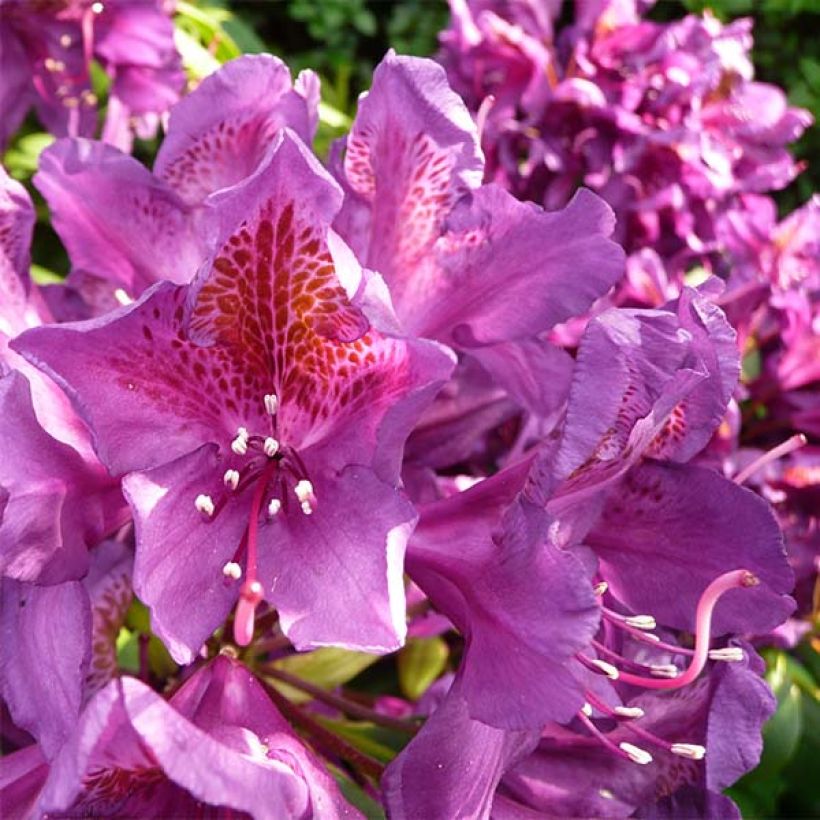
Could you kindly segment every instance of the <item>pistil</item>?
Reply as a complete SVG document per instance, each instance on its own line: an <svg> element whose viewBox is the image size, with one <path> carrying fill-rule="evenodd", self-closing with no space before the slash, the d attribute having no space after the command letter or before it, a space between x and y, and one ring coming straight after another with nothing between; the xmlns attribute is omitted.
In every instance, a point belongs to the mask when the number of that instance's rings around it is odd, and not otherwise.
<svg viewBox="0 0 820 820"><path fill-rule="evenodd" d="M268 483L277 466L276 460L270 460L258 480L253 494L247 531L245 571L246 579L241 587L239 600L234 621L234 638L240 646L248 646L253 638L255 611L264 596L263 588L257 579L257 539L260 514Z"/></svg>

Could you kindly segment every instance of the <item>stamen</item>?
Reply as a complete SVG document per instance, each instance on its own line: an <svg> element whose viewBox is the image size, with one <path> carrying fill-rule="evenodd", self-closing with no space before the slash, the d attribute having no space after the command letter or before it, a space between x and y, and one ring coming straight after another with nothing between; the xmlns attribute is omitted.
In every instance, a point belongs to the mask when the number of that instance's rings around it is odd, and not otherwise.
<svg viewBox="0 0 820 820"><path fill-rule="evenodd" d="M801 448L807 444L807 437L801 433L792 436L784 442L768 451L748 465L735 476L733 480L736 484L741 485L755 473L772 462L793 452Z"/></svg>
<svg viewBox="0 0 820 820"><path fill-rule="evenodd" d="M272 437L266 437L263 446L263 451L268 458L273 458L279 450L280 446L278 441Z"/></svg>
<svg viewBox="0 0 820 820"><path fill-rule="evenodd" d="M654 677L672 679L677 678L681 671L675 666L671 664L661 664L659 665L649 665L650 672Z"/></svg>
<svg viewBox="0 0 820 820"><path fill-rule="evenodd" d="M697 678L703 669L709 657L709 646L711 623L714 608L722 595L729 590L739 588L749 588L757 585L761 582L754 574L742 568L722 574L709 584L699 599L696 612L696 633L694 654L688 668L673 679L665 680L622 672L620 677L623 682L651 689L676 689L687 685ZM664 667L654 667L652 674L655 675L657 670Z"/></svg>
<svg viewBox="0 0 820 820"><path fill-rule="evenodd" d="M644 710L639 707L616 706L613 710L616 716L633 719L641 719L645 714Z"/></svg>
<svg viewBox="0 0 820 820"><path fill-rule="evenodd" d="M100 1L92 3L91 7L91 11L95 14L101 14L104 9L104 4Z"/></svg>
<svg viewBox="0 0 820 820"><path fill-rule="evenodd" d="M608 789L603 788L598 791L599 796L604 799L610 800L614 799L614 795L612 791Z"/></svg>
<svg viewBox="0 0 820 820"><path fill-rule="evenodd" d="M586 702L581 708L581 712L588 717L591 717L593 712L592 707L590 703Z"/></svg>
<svg viewBox="0 0 820 820"><path fill-rule="evenodd" d="M709 650L709 659L714 661L735 662L740 662L744 660L745 654L742 648L738 647L726 647L724 648Z"/></svg>
<svg viewBox="0 0 820 820"><path fill-rule="evenodd" d="M279 404L278 397L274 394L265 394L263 399L266 413L271 416L273 416L277 413Z"/></svg>
<svg viewBox="0 0 820 820"><path fill-rule="evenodd" d="M204 494L199 494L196 498L194 503L197 511L209 518L213 516L215 508L212 498L208 495Z"/></svg>
<svg viewBox="0 0 820 820"><path fill-rule="evenodd" d="M657 626L655 618L649 615L638 615L634 616L625 617L625 623L640 630L651 631L657 628Z"/></svg>
<svg viewBox="0 0 820 820"><path fill-rule="evenodd" d="M123 288L118 288L113 292L114 297L119 304L123 306L126 306L130 304L134 301Z"/></svg>
<svg viewBox="0 0 820 820"><path fill-rule="evenodd" d="M612 665L599 659L590 659L590 662L602 673L612 680L618 680L620 676L619 670Z"/></svg>
<svg viewBox="0 0 820 820"><path fill-rule="evenodd" d="M242 575L242 571L240 565L233 561L224 564L222 572L226 579L236 581L240 579Z"/></svg>
<svg viewBox="0 0 820 820"><path fill-rule="evenodd" d="M652 755L645 750L630 743L626 742L619 743L619 748L627 754L630 760L641 765L645 765L653 761Z"/></svg>
<svg viewBox="0 0 820 820"><path fill-rule="evenodd" d="M234 469L228 469L225 473L223 479L225 486L231 490L236 490L240 479L240 475L238 471Z"/></svg>
<svg viewBox="0 0 820 820"><path fill-rule="evenodd" d="M595 595L599 597L604 595L608 589L608 584L606 581L602 581L594 586L593 591Z"/></svg>
<svg viewBox="0 0 820 820"><path fill-rule="evenodd" d="M694 760L702 760L706 754L706 749L702 745L683 743L673 743L670 748L671 752L679 756L685 757Z"/></svg>
<svg viewBox="0 0 820 820"><path fill-rule="evenodd" d="M299 500L302 511L305 515L310 515L313 511L313 507L316 503L316 498L312 483L306 479L301 479L295 486L294 491L297 498Z"/></svg>
<svg viewBox="0 0 820 820"><path fill-rule="evenodd" d="M246 428L242 427L238 427L236 436L231 443L231 450L237 455L243 455L247 454L248 448L249 434Z"/></svg>
<svg viewBox="0 0 820 820"><path fill-rule="evenodd" d="M72 37L68 34L62 34L59 39L60 45L64 48L69 48L72 43Z"/></svg>
<svg viewBox="0 0 820 820"><path fill-rule="evenodd" d="M268 504L267 510L267 514L270 519L274 518L280 512L282 505L281 501L277 498L272 498Z"/></svg>

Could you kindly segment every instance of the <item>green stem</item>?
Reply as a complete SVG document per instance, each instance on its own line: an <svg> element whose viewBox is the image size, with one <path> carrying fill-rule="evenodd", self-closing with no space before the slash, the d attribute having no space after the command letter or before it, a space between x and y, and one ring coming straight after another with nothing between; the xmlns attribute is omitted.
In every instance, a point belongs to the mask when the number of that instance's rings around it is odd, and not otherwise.
<svg viewBox="0 0 820 820"><path fill-rule="evenodd" d="M363 773L380 780L386 767L378 761L363 753L311 718L288 700L263 678L258 678L271 699L279 710L291 723L301 726L316 744L332 755L346 760Z"/></svg>
<svg viewBox="0 0 820 820"><path fill-rule="evenodd" d="M264 670L265 674L302 691L350 716L362 719L387 728L415 735L419 728L416 724L384 715L360 704L337 695L323 688L295 676L272 665L265 665Z"/></svg>

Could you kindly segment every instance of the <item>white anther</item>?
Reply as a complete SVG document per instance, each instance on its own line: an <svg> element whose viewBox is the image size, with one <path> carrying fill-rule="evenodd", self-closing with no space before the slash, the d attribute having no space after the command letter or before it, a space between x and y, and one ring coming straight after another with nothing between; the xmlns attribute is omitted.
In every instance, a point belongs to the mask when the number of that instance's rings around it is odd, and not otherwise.
<svg viewBox="0 0 820 820"><path fill-rule="evenodd" d="M591 717L593 712L591 704L585 702L581 708L581 712L587 717Z"/></svg>
<svg viewBox="0 0 820 820"><path fill-rule="evenodd" d="M610 800L614 799L614 794L608 789L603 788L598 791L599 796L604 799Z"/></svg>
<svg viewBox="0 0 820 820"><path fill-rule="evenodd" d="M742 648L738 647L725 647L725 648L710 650L708 654L710 659L715 661L736 662L743 661L745 656Z"/></svg>
<svg viewBox="0 0 820 820"><path fill-rule="evenodd" d="M224 473L223 480L226 487L231 490L236 490L240 479L240 475L238 471L234 469L229 469Z"/></svg>
<svg viewBox="0 0 820 820"><path fill-rule="evenodd" d="M651 675L655 677L674 679L680 674L678 668L671 664L665 664L663 665L652 665L650 668Z"/></svg>
<svg viewBox="0 0 820 820"><path fill-rule="evenodd" d="M657 625L655 618L649 615L636 615L636 616L625 617L625 623L630 626L642 630L650 631L655 629Z"/></svg>
<svg viewBox="0 0 820 820"><path fill-rule="evenodd" d="M304 515L312 515L313 509L309 501L305 501L301 502L301 509Z"/></svg>
<svg viewBox="0 0 820 820"><path fill-rule="evenodd" d="M653 761L653 759L650 753L643 749L627 742L621 742L618 747L625 752L632 761L641 765L645 765Z"/></svg>
<svg viewBox="0 0 820 820"><path fill-rule="evenodd" d="M69 48L72 43L72 37L68 34L62 34L59 39L60 45L64 48Z"/></svg>
<svg viewBox="0 0 820 820"><path fill-rule="evenodd" d="M268 458L273 458L279 450L280 444L274 437L266 437L263 446L263 451Z"/></svg>
<svg viewBox="0 0 820 820"><path fill-rule="evenodd" d="M79 104L79 98L72 96L70 97L65 97L62 102L63 106L67 108L72 109L77 108Z"/></svg>
<svg viewBox="0 0 820 820"><path fill-rule="evenodd" d="M278 498L273 498L268 502L267 513L268 517L272 519L280 512L281 508L281 502Z"/></svg>
<svg viewBox="0 0 820 820"><path fill-rule="evenodd" d="M702 760L706 754L706 749L702 745L683 743L676 743L671 745L671 750L673 754L695 760Z"/></svg>
<svg viewBox="0 0 820 820"><path fill-rule="evenodd" d="M594 586L593 591L596 596L603 596L608 589L608 583L604 581L599 583Z"/></svg>
<svg viewBox="0 0 820 820"><path fill-rule="evenodd" d="M86 90L81 93L81 98L84 103L90 106L96 105L98 101L97 95L90 91Z"/></svg>
<svg viewBox="0 0 820 820"><path fill-rule="evenodd" d="M309 501L314 495L314 489L312 483L306 479L301 479L295 486L294 491L297 498L300 502Z"/></svg>
<svg viewBox="0 0 820 820"><path fill-rule="evenodd" d="M279 403L278 398L275 394L265 394L263 399L266 413L272 416L277 413Z"/></svg>
<svg viewBox="0 0 820 820"><path fill-rule="evenodd" d="M614 711L617 716L626 718L637 719L642 718L645 714L644 710L639 707L634 707L618 706L614 707Z"/></svg>
<svg viewBox="0 0 820 820"><path fill-rule="evenodd" d="M61 60L57 60L49 57L45 59L44 64L47 71L52 72L60 72L65 70L65 64Z"/></svg>
<svg viewBox="0 0 820 820"><path fill-rule="evenodd" d="M658 643L662 642L661 641L660 637L650 632L646 632L642 637L642 640L648 640L652 642Z"/></svg>
<svg viewBox="0 0 820 820"><path fill-rule="evenodd" d="M215 509L213 501L209 495L201 494L195 498L195 506L198 511L206 516L211 517L214 513Z"/></svg>
<svg viewBox="0 0 820 820"><path fill-rule="evenodd" d="M235 562L229 562L224 565L222 570L223 574L226 578L237 582L242 576L242 571L240 565Z"/></svg>
<svg viewBox="0 0 820 820"><path fill-rule="evenodd" d="M620 675L618 669L605 661L598 659L592 659L591 662L595 666L609 678L612 680L617 680Z"/></svg>
<svg viewBox="0 0 820 820"><path fill-rule="evenodd" d="M118 288L113 292L114 297L119 304L123 306L126 306L133 303L134 299L130 297L128 293L122 288Z"/></svg>
<svg viewBox="0 0 820 820"><path fill-rule="evenodd" d="M231 450L237 455L244 455L247 453L248 447L249 434L246 428L242 427L238 427L236 436L231 443Z"/></svg>
<svg viewBox="0 0 820 820"><path fill-rule="evenodd" d="M95 2L91 4L91 9L94 14L101 14L104 9L104 4L101 2Z"/></svg>

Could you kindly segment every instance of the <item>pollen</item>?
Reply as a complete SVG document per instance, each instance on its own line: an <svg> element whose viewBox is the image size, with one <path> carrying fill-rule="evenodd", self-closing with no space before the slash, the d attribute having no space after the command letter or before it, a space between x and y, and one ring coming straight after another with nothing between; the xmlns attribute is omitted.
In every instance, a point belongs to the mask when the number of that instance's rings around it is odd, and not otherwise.
<svg viewBox="0 0 820 820"><path fill-rule="evenodd" d="M224 474L223 479L224 485L231 490L236 490L240 479L240 475L238 471L234 469L228 469Z"/></svg>
<svg viewBox="0 0 820 820"><path fill-rule="evenodd" d="M278 397L274 394L266 394L263 399L266 413L271 416L273 416L277 414L279 404Z"/></svg>
<svg viewBox="0 0 820 820"><path fill-rule="evenodd" d="M205 494L201 494L196 497L194 504L197 511L209 518L213 516L215 509L214 503L211 497Z"/></svg>
<svg viewBox="0 0 820 820"><path fill-rule="evenodd" d="M652 762L653 758L651 754L645 750L628 742L620 742L619 747L632 761L641 765L645 765Z"/></svg>
<svg viewBox="0 0 820 820"><path fill-rule="evenodd" d="M683 743L675 743L671 745L670 749L673 754L693 760L702 760L706 754L706 749L702 745Z"/></svg>
<svg viewBox="0 0 820 820"><path fill-rule="evenodd" d="M222 571L226 579L236 581L240 579L242 575L242 571L240 565L237 563L232 561L224 564Z"/></svg>
<svg viewBox="0 0 820 820"><path fill-rule="evenodd" d="M263 446L263 451L268 458L273 458L279 450L280 446L278 440L272 437L266 437Z"/></svg>
<svg viewBox="0 0 820 820"><path fill-rule="evenodd" d="M267 508L267 514L270 519L274 518L280 512L282 505L280 500L276 498L272 498L269 502Z"/></svg>
<svg viewBox="0 0 820 820"><path fill-rule="evenodd" d="M231 443L231 450L237 455L243 455L247 454L248 448L249 434L246 428L242 427L238 427L236 436Z"/></svg>

